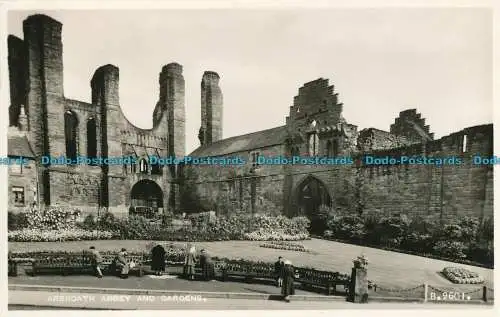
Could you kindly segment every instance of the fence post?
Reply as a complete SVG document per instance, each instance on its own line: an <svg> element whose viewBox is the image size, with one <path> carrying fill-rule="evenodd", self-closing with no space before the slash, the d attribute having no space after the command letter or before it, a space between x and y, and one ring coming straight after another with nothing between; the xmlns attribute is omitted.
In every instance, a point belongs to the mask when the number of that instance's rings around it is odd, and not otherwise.
<svg viewBox="0 0 500 317"><path fill-rule="evenodd" d="M487 286L483 286L483 290L482 295L483 298L482 298L485 303L487 302Z"/></svg>
<svg viewBox="0 0 500 317"><path fill-rule="evenodd" d="M428 283L424 283L424 302L427 302L428 300Z"/></svg>

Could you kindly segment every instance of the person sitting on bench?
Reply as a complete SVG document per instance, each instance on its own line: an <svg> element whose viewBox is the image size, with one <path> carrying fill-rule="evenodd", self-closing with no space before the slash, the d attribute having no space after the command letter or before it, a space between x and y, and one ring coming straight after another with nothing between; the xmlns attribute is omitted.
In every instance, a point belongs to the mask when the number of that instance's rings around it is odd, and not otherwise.
<svg viewBox="0 0 500 317"><path fill-rule="evenodd" d="M123 247L114 260L114 266L120 278L124 278L122 279L128 278L129 270L129 266L126 256L127 258L127 253L125 247L124 249Z"/></svg>

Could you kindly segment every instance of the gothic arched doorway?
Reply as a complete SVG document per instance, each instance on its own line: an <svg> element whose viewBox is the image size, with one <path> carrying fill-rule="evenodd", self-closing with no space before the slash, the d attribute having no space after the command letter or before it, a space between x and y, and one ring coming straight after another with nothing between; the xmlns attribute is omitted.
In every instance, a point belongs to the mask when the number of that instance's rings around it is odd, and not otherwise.
<svg viewBox="0 0 500 317"><path fill-rule="evenodd" d="M130 215L140 215L149 218L155 218L159 216L159 212L163 207L163 194L162 190L158 184L153 181L149 180L141 180L135 184L132 188L131 193L131 198Z"/></svg>
<svg viewBox="0 0 500 317"><path fill-rule="evenodd" d="M309 176L300 183L297 189L298 209L299 215L308 217L311 221L310 230L312 234L322 234L326 228L326 220L320 211L321 206L331 207L332 201L327 189L323 183L316 178L311 176Z"/></svg>

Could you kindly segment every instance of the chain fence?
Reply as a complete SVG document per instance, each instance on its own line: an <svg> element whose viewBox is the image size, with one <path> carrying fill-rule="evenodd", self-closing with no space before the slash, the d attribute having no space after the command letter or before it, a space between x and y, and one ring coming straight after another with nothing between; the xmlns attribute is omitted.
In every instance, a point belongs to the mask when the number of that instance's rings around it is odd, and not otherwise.
<svg viewBox="0 0 500 317"><path fill-rule="evenodd" d="M402 289L404 288L387 288L374 284L371 289L372 295L376 296L380 296L404 298L425 298L425 284L421 284L413 287Z"/></svg>
<svg viewBox="0 0 500 317"><path fill-rule="evenodd" d="M444 301L448 302L459 301L494 301L494 289L483 285L469 285L462 287L456 287L436 286L425 284L421 284L413 287L405 288L388 288L372 283L369 290L372 296L383 297L412 298L425 299L430 302Z"/></svg>

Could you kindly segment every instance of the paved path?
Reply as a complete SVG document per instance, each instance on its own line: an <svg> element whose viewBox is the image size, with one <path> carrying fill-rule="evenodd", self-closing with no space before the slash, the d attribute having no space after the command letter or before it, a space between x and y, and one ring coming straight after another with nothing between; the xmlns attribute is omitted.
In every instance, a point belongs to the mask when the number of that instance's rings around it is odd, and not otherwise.
<svg viewBox="0 0 500 317"><path fill-rule="evenodd" d="M196 243L197 248L207 248L212 255L231 258L243 258L247 259L274 262L279 254L290 260L296 265L350 273L353 260L363 252L368 259L369 263L369 279L381 286L387 288L409 288L426 283L432 286L459 289L465 291L476 289L478 285L460 285L454 284L438 274L446 266L462 267L477 272L485 278L487 287L493 288L493 270L400 253L324 240L313 239L298 242L315 253L309 253L263 248L259 246L263 242L251 241L238 241L206 242ZM81 251L94 245L103 250L117 250L123 246L130 251L145 251L152 241L144 241L126 240L122 241L104 240L102 241L49 242L26 243L9 242L9 250L14 251L65 250ZM176 241L175 245L185 245Z"/></svg>
<svg viewBox="0 0 500 317"><path fill-rule="evenodd" d="M268 300L222 299L214 299L210 298L193 301L170 300L140 301L135 298L117 298L113 301L102 301L98 295L79 293L82 299L78 300L69 293L36 292L22 291L9 291L8 301L10 310L17 309L36 309L33 305L48 309L47 305L63 309L63 307L71 307L75 309L118 309L135 310L139 309L158 310L174 309L189 310L246 310L250 309L257 310L319 310L342 309L430 309L434 310L451 309L463 311L468 311L471 316L478 310L490 313L493 317L493 310L492 306L471 305L427 304L395 303L380 303L354 304L346 302L336 302L292 301L288 303L280 301Z"/></svg>
<svg viewBox="0 0 500 317"><path fill-rule="evenodd" d="M127 279L121 279L110 276L106 276L100 279L90 276L57 276L49 275L47 276L37 276L33 277L27 276L9 277L8 282L10 284L59 286L82 287L105 288L136 289L164 290L187 291L218 292L245 293L267 294L272 295L280 293L280 289L275 286L270 285L254 284L239 282L227 282L213 281L209 282L199 281L190 281L178 278L168 279L156 279L146 276L140 278L132 276ZM300 290L297 290L297 295L319 295L316 293L312 293Z"/></svg>

